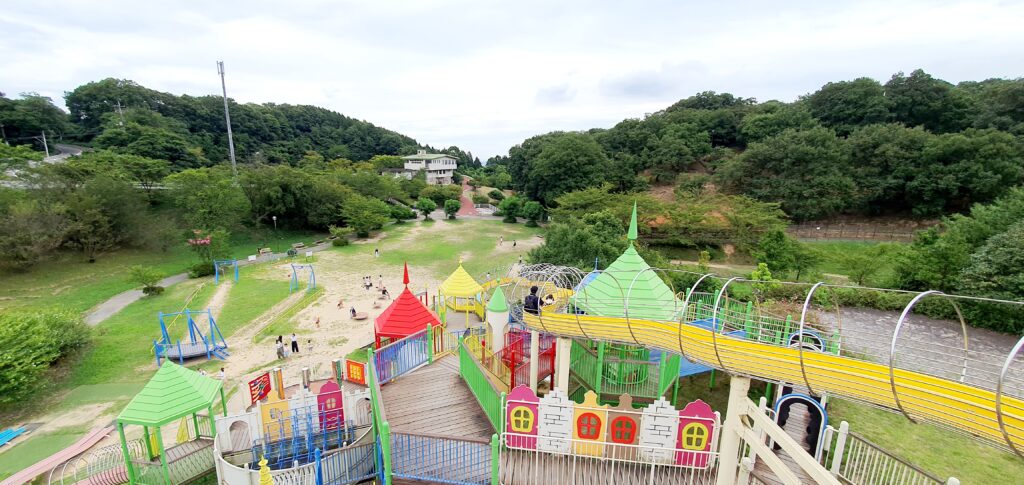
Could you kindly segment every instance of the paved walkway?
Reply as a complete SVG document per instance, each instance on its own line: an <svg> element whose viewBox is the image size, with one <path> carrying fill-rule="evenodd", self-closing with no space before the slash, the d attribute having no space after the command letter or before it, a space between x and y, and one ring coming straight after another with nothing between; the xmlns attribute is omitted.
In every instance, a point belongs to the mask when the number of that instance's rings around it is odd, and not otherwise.
<svg viewBox="0 0 1024 485"><path fill-rule="evenodd" d="M457 214L460 216L472 216L479 215L479 213L475 207L470 196L472 194L473 188L468 185L468 181L466 177L463 177L462 182L462 194L460 198L461 207Z"/></svg>
<svg viewBox="0 0 1024 485"><path fill-rule="evenodd" d="M130 304L140 299L144 296L141 290L136 289L120 293L99 304L88 312L85 317L85 323L90 326L95 326L117 313ZM255 261L243 260L238 261L239 266L254 264L276 260L288 256L284 253L272 253L257 257ZM159 282L159 286L168 287L188 280L188 273L180 273L163 279ZM318 252L332 247L329 241L319 245L304 248L300 251L309 251Z"/></svg>

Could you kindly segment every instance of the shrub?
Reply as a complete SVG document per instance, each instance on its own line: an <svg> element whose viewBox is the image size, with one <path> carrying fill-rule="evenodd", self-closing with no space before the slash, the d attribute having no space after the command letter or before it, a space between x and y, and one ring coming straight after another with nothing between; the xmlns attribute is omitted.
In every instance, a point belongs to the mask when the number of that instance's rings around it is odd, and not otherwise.
<svg viewBox="0 0 1024 485"><path fill-rule="evenodd" d="M89 334L88 329L76 313L64 311L34 311L32 312L6 312L0 315L0 348L5 349L0 354L0 403L9 403L18 401L28 395L32 390L40 388L40 381L45 377L50 365L69 353L87 343Z"/></svg>
<svg viewBox="0 0 1024 485"><path fill-rule="evenodd" d="M396 223L401 223L405 220L411 219L415 219L416 215L414 211L406 206L398 205L393 205L390 210L390 216L395 219Z"/></svg>
<svg viewBox="0 0 1024 485"><path fill-rule="evenodd" d="M488 197L496 201L500 201L504 199L505 197L504 193L496 189L493 189L487 193Z"/></svg>
<svg viewBox="0 0 1024 485"><path fill-rule="evenodd" d="M332 246L337 247L342 247L350 245L350 240L346 238L337 238L333 240L332 241Z"/></svg>
<svg viewBox="0 0 1024 485"><path fill-rule="evenodd" d="M163 291L162 287L157 286L157 283L164 277L160 272L153 268L137 265L129 268L129 281L143 287L143 294L148 295L159 294Z"/></svg>
<svg viewBox="0 0 1024 485"><path fill-rule="evenodd" d="M446 215L448 219L456 219L456 215L459 210L461 206L460 202L457 200L446 200L443 207Z"/></svg>
<svg viewBox="0 0 1024 485"><path fill-rule="evenodd" d="M523 205L523 200L516 196L505 199L498 205L499 215L503 215L503 222L510 223L517 223L517 217L522 209Z"/></svg>
<svg viewBox="0 0 1024 485"><path fill-rule="evenodd" d="M521 215L527 220L525 225L528 227L537 227L538 225L537 221L543 216L543 208L538 201L528 201L523 206L521 210Z"/></svg>
<svg viewBox="0 0 1024 485"><path fill-rule="evenodd" d="M190 278L197 278L214 275L214 270L214 266L212 262L201 262L194 265L189 269L188 273Z"/></svg>
<svg viewBox="0 0 1024 485"><path fill-rule="evenodd" d="M473 194L471 198L474 204L489 204L491 199L488 197L483 195L477 194Z"/></svg>

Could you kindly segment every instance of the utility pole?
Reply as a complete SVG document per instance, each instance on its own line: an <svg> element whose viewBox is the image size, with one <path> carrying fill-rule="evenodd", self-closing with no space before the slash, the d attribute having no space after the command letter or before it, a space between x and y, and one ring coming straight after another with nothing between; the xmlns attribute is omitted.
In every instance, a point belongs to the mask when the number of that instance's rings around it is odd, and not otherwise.
<svg viewBox="0 0 1024 485"><path fill-rule="evenodd" d="M50 155L48 150L48 146L46 138L45 129L42 133L42 140L44 144L44 148L47 159Z"/></svg>
<svg viewBox="0 0 1024 485"><path fill-rule="evenodd" d="M229 152L233 175L237 180L237 170L231 123L229 111L228 99L226 94L225 73L223 61L217 61L218 71L222 81L222 86L224 106L227 130L229 146Z"/></svg>
<svg viewBox="0 0 1024 485"><path fill-rule="evenodd" d="M124 117L120 100L117 100L117 107L120 118L120 121L119 126L124 126Z"/></svg>

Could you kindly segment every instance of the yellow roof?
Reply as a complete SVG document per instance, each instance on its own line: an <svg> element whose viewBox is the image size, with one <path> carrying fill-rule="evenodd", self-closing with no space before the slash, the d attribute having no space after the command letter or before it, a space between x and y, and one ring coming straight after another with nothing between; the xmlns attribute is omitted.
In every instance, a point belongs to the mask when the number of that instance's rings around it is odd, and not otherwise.
<svg viewBox="0 0 1024 485"><path fill-rule="evenodd" d="M458 267L440 286L440 291L443 295L451 297L461 297L465 298L474 297L483 291L482 286L471 276L464 269L461 264Z"/></svg>

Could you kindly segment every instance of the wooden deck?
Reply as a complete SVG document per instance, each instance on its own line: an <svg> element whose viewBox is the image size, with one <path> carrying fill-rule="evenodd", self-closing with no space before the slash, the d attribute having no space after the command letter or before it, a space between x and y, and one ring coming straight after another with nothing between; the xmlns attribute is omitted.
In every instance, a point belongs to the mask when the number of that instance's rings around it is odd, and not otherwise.
<svg viewBox="0 0 1024 485"><path fill-rule="evenodd" d="M459 362L457 357L449 355L384 385L381 390L387 420L393 432L440 437L445 437L489 443L494 430L477 401L459 375Z"/></svg>

